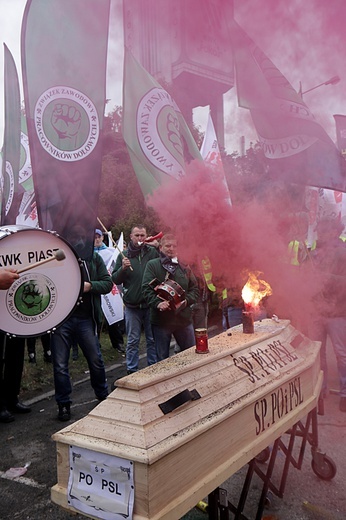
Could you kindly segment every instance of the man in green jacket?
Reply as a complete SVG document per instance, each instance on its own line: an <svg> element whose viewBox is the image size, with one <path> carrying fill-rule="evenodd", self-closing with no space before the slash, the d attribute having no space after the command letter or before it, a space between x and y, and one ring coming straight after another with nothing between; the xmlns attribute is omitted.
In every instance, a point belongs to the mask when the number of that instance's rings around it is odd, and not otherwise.
<svg viewBox="0 0 346 520"><path fill-rule="evenodd" d="M102 259L97 253L93 253L90 260L85 261L84 283L82 301L75 309L71 316L51 335L51 346L54 376L55 396L59 410L57 419L67 422L70 418L70 407L71 401L70 396L72 389L68 366L72 342L74 338L80 347L88 363L91 385L99 402L107 398L108 390L104 362L101 354L97 331L97 325L102 319L101 294L106 294L110 292L113 286L111 278Z"/></svg>
<svg viewBox="0 0 346 520"><path fill-rule="evenodd" d="M143 278L143 293L150 308L150 316L157 354L159 361L169 357L169 350L172 334L182 351L195 345L195 338L192 317L191 305L197 302L199 294L198 283L190 267L179 261L177 257L177 241L174 235L170 234L165 234L161 240L160 245L160 257L156 259L149 261L146 267ZM171 301L159 297L153 279L159 284L166 281L171 280L175 282L185 291L182 302L174 309Z"/></svg>
<svg viewBox="0 0 346 520"><path fill-rule="evenodd" d="M125 326L127 336L126 357L127 371L129 374L138 371L139 357L139 346L142 328L143 327L146 339L147 359L148 366L157 362L156 351L150 322L149 309L144 297L142 290L142 281L145 268L149 260L156 258L159 254L156 248L145 243L147 236L146 228L142 225L137 225L132 228L128 248L122 255L118 255L115 267L112 274L112 279L115 284L123 286L123 294Z"/></svg>

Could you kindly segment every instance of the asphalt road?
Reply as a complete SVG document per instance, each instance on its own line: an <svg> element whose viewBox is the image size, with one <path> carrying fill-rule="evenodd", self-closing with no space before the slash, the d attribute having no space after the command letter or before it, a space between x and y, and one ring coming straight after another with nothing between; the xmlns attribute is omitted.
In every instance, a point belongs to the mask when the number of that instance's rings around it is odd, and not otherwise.
<svg viewBox="0 0 346 520"><path fill-rule="evenodd" d="M32 413L25 415L17 415L15 422L8 424L0 424L0 444L1 448L0 471L0 520L54 520L81 519L86 517L80 515L70 514L50 501L50 488L57 483L56 454L55 444L51 439L51 435L63 427L65 423L59 423L56 418L57 408L51 392L26 404L32 404ZM312 459L309 443L304 452L302 468L298 470L291 466L289 470L283 498L279 498L270 492L267 496L267 506L263 513L263 519L270 520L342 520L346 519L346 414L338 410L339 396L332 392L324 402L324 415L318 417L318 447L335 463L337 472L332 480L322 480L312 471L311 464ZM72 412L74 421L83 418L96 404L88 379L74 385ZM256 475L252 480L244 511L245 516L250 520L256 520L258 503L263 483ZM227 499L236 504L239 499L248 465L232 476L223 486L227 494ZM110 384L126 374L124 364L108 368L108 380ZM330 387L337 390L338 384L334 356L330 350ZM12 479L6 478L5 472L11 468L23 467L30 463L23 477ZM280 469L285 458L279 451L274 468L273 481L280 476ZM185 519L208 519L208 514L196 509L187 513ZM230 513L230 520L235 517Z"/></svg>

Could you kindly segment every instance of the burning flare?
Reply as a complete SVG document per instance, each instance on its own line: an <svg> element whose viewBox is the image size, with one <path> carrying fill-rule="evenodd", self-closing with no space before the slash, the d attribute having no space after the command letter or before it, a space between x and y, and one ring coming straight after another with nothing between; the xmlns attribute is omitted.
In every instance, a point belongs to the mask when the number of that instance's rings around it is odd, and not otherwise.
<svg viewBox="0 0 346 520"><path fill-rule="evenodd" d="M258 278L262 273L260 272L249 272L248 275L248 279L242 290L242 298L246 306L257 307L263 298L272 294L272 290L269 284L263 280Z"/></svg>

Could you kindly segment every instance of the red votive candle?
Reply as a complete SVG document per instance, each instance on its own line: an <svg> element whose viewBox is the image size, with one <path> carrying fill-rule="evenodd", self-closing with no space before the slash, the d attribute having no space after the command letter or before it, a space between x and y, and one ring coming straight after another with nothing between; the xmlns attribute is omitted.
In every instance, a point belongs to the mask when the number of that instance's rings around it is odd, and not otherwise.
<svg viewBox="0 0 346 520"><path fill-rule="evenodd" d="M207 329L205 328L204 328L195 329L195 331L196 347L195 352L200 354L204 354L209 352L208 346L208 342Z"/></svg>

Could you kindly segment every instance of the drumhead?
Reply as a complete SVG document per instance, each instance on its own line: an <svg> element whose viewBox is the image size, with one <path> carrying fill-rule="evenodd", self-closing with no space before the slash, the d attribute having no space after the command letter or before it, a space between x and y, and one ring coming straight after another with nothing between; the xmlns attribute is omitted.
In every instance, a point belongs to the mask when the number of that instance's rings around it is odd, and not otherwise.
<svg viewBox="0 0 346 520"><path fill-rule="evenodd" d="M169 279L168 279L163 283L165 284L172 288L174 291L179 297L184 296L185 296L185 291L176 281Z"/></svg>
<svg viewBox="0 0 346 520"><path fill-rule="evenodd" d="M12 267L18 270L23 269L37 263L38 265L21 273L19 279L15 281L9 289L0 291L0 330L11 335L26 337L37 336L51 331L62 323L73 311L82 293L83 286L80 264L76 253L65 239L52 232L30 227L13 225L0 227L0 267ZM65 258L59 261L53 256L59 249L65 253Z"/></svg>

